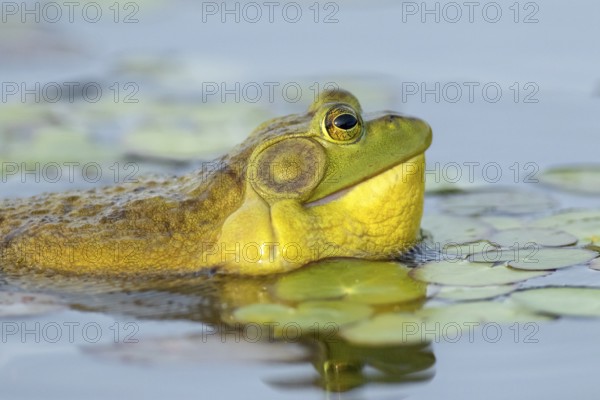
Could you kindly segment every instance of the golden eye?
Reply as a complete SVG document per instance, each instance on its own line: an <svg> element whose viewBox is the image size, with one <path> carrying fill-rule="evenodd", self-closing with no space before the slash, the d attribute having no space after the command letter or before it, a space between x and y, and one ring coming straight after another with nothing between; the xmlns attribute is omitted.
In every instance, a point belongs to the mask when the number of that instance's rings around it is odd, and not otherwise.
<svg viewBox="0 0 600 400"><path fill-rule="evenodd" d="M332 139L338 141L350 141L358 137L362 130L362 122L359 117L353 109L347 106L338 106L329 110L326 115L324 121L325 130Z"/></svg>

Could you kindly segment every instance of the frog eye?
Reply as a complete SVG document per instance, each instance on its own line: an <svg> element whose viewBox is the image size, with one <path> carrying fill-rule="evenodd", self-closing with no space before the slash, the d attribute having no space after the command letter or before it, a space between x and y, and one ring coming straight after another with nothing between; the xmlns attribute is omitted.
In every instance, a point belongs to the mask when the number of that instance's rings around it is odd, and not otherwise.
<svg viewBox="0 0 600 400"><path fill-rule="evenodd" d="M329 110L326 115L324 121L324 128L330 138L336 141L351 141L358 137L362 131L362 122L359 115L351 108L347 106L337 106Z"/></svg>

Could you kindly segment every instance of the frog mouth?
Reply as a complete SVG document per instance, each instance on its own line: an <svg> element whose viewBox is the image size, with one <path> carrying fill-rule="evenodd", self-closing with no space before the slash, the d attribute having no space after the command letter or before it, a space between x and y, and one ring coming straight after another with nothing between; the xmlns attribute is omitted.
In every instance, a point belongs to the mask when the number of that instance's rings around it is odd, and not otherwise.
<svg viewBox="0 0 600 400"><path fill-rule="evenodd" d="M423 152L388 169L359 181L352 185L339 190L317 200L312 201L305 204L307 208L315 207L327 204L344 197L353 190L367 185L374 186L382 186L387 189L391 189L399 184L404 183L408 180L408 175L417 173L418 166L423 164ZM420 181L424 183L423 178Z"/></svg>

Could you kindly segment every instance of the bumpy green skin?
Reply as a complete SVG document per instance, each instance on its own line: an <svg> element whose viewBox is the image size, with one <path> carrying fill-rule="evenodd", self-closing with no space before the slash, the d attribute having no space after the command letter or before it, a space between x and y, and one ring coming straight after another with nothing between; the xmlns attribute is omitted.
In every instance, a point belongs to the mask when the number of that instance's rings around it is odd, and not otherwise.
<svg viewBox="0 0 600 400"><path fill-rule="evenodd" d="M385 259L405 250L417 240L423 203L424 181L424 152L431 143L431 130L425 122L393 113L363 114L357 99L346 91L330 91L322 94L306 114L285 116L263 123L243 142L209 167L179 177L147 178L137 183L78 192L49 194L0 203L0 247L3 268L47 270L82 274L153 275L188 273L210 268L223 273L258 275L288 271L313 261L333 256ZM357 124L347 131L331 123L339 115L350 113L356 117Z"/></svg>

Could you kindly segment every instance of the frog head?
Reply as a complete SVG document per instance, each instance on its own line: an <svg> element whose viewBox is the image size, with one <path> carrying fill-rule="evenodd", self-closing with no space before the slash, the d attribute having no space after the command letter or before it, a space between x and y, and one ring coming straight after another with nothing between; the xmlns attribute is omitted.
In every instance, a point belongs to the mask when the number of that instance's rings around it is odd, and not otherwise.
<svg viewBox="0 0 600 400"><path fill-rule="evenodd" d="M222 253L214 255L213 262L228 272L256 275L287 271L320 259L334 257L358 257L370 259L389 259L412 247L418 239L423 206L424 186L424 153L432 141L431 127L422 120L391 112L364 113L357 99L346 90L324 91L304 114L282 117L268 121L259 126L238 149L238 154L244 154L245 172L243 176L244 196L239 207L224 220L219 239L221 248L230 249L229 259Z"/></svg>

